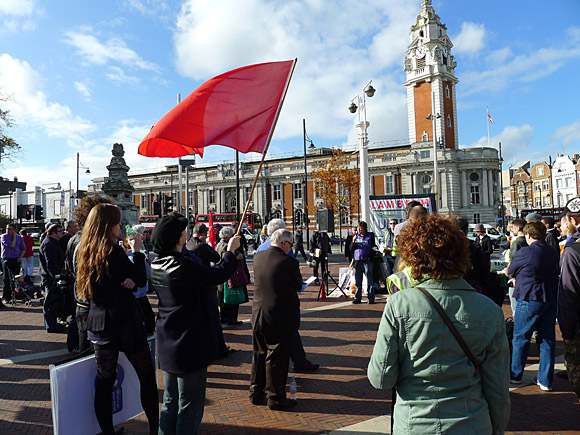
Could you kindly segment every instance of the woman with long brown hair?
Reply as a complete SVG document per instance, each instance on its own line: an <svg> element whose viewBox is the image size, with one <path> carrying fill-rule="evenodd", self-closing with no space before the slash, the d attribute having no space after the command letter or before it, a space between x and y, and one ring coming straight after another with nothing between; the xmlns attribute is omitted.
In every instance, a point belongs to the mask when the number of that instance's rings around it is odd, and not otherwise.
<svg viewBox="0 0 580 435"><path fill-rule="evenodd" d="M502 311L492 300L477 292L462 278L470 264L467 239L453 220L432 214L412 221L401 234L398 243L402 259L411 269L411 277L420 284L394 294L388 298L379 327L377 339L368 368L368 377L374 388L387 389L396 388L396 402L393 413L394 425L393 434L423 434L434 433L457 434L503 434L510 416L509 385L509 351Z"/></svg>
<svg viewBox="0 0 580 435"><path fill-rule="evenodd" d="M155 374L141 313L132 292L132 288L144 286L146 282L145 260L141 252L142 240L139 234L130 243L136 263L132 263L117 242L121 237L121 213L117 206L110 204L98 204L91 211L84 226L80 243L76 258L77 270L77 297L90 300L90 308L87 325L89 339L94 345L97 370L94 404L96 417L103 433L108 434L122 433L122 428L116 431L113 426L112 409L112 392L116 377L116 371L119 351L123 351L139 376L141 391L141 402L148 419L151 433L157 433L159 418L158 393L155 378Z"/></svg>

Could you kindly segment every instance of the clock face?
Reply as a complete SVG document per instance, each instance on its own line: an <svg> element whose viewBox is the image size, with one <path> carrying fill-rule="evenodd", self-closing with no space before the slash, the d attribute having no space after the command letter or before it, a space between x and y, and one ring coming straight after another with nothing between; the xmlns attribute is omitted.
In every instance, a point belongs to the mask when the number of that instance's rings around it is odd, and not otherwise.
<svg viewBox="0 0 580 435"><path fill-rule="evenodd" d="M417 58L421 58L425 57L426 53L426 49L422 46L420 46L415 50L415 54Z"/></svg>

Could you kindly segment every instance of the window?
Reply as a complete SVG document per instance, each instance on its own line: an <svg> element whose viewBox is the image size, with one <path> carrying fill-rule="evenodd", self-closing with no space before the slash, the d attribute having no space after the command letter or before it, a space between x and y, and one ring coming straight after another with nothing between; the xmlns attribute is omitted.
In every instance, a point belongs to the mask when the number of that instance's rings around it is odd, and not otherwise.
<svg viewBox="0 0 580 435"><path fill-rule="evenodd" d="M523 182L519 182L518 185L518 193L524 193L524 186Z"/></svg>
<svg viewBox="0 0 580 435"><path fill-rule="evenodd" d="M278 201L276 200L281 200L281 186L279 185L274 185L273 188L273 200Z"/></svg>
<svg viewBox="0 0 580 435"><path fill-rule="evenodd" d="M428 174L424 174L422 177L422 182L423 184L427 184L431 182L431 176Z"/></svg>
<svg viewBox="0 0 580 435"><path fill-rule="evenodd" d="M215 204L216 202L216 191L214 190L209 190L208 193L208 200L210 204Z"/></svg>
<svg viewBox="0 0 580 435"><path fill-rule="evenodd" d="M538 168L537 166L537 175L540 176L544 175L544 168L543 166L539 166Z"/></svg>
<svg viewBox="0 0 580 435"><path fill-rule="evenodd" d="M547 181L543 181L542 185L542 189L546 191L549 190L549 182Z"/></svg>
<svg viewBox="0 0 580 435"><path fill-rule="evenodd" d="M301 184L293 184L294 194L294 198L297 199L302 199L303 193L303 189Z"/></svg>
<svg viewBox="0 0 580 435"><path fill-rule="evenodd" d="M566 187L572 187L573 183L573 181L572 177L567 177L565 180Z"/></svg>
<svg viewBox="0 0 580 435"><path fill-rule="evenodd" d="M428 150L424 151L421 151L420 153L420 157L421 159L425 159L430 158L430 151Z"/></svg>
<svg viewBox="0 0 580 435"><path fill-rule="evenodd" d="M550 197L548 196L546 196L543 198L544 202L544 206L550 206Z"/></svg>
<svg viewBox="0 0 580 435"><path fill-rule="evenodd" d="M61 204L60 199L54 201L54 215L56 216L60 216L61 212Z"/></svg>
<svg viewBox="0 0 580 435"><path fill-rule="evenodd" d="M341 223L343 226L348 225L349 225L349 215L347 211L343 210L341 214Z"/></svg>
<svg viewBox="0 0 580 435"><path fill-rule="evenodd" d="M473 182L477 182L479 179L479 174L474 172L470 174L470 180Z"/></svg>
<svg viewBox="0 0 580 435"><path fill-rule="evenodd" d="M142 194L140 200L141 208L147 208L148 206L148 195L144 194Z"/></svg>
<svg viewBox="0 0 580 435"><path fill-rule="evenodd" d="M525 199L523 198L519 198L519 207L521 208L525 208L526 204L525 203Z"/></svg>
<svg viewBox="0 0 580 435"><path fill-rule="evenodd" d="M445 91L445 95L447 99L450 99L450 93L449 86L446 86Z"/></svg>
<svg viewBox="0 0 580 435"><path fill-rule="evenodd" d="M535 182L534 185L534 191L538 192L539 190L540 192L540 184L539 182Z"/></svg>
<svg viewBox="0 0 580 435"><path fill-rule="evenodd" d="M575 194L568 193L570 194L566 194L566 202L570 201L574 195Z"/></svg>
<svg viewBox="0 0 580 435"><path fill-rule="evenodd" d="M562 187L562 179L558 178L557 180L556 178L556 188L558 188L558 189Z"/></svg>
<svg viewBox="0 0 580 435"><path fill-rule="evenodd" d="M541 198L537 197L535 199L535 207L541 207Z"/></svg>
<svg viewBox="0 0 580 435"><path fill-rule="evenodd" d="M194 202L194 191L190 191L189 193L188 191L188 202L190 207L193 206Z"/></svg>
<svg viewBox="0 0 580 435"><path fill-rule="evenodd" d="M250 200L251 188L251 187L247 187L243 188L245 189L245 194L246 202L249 198Z"/></svg>
<svg viewBox="0 0 580 435"><path fill-rule="evenodd" d="M479 186L473 185L471 187L471 204L480 204L480 199Z"/></svg>
<svg viewBox="0 0 580 435"><path fill-rule="evenodd" d="M423 194L427 194L431 193L431 187L424 187L422 188L422 192Z"/></svg>
<svg viewBox="0 0 580 435"><path fill-rule="evenodd" d="M422 141L425 142L429 141L429 137L427 133L424 131L422 135Z"/></svg>
<svg viewBox="0 0 580 435"><path fill-rule="evenodd" d="M451 118L450 113L447 117L447 127L451 128L452 126Z"/></svg>
<svg viewBox="0 0 580 435"><path fill-rule="evenodd" d="M474 213L474 220L473 218L474 223L481 223L481 221L480 214L476 213L475 215Z"/></svg>
<svg viewBox="0 0 580 435"><path fill-rule="evenodd" d="M394 180L392 175L387 175L389 176L385 176L385 193L388 194L393 194L394 192Z"/></svg>

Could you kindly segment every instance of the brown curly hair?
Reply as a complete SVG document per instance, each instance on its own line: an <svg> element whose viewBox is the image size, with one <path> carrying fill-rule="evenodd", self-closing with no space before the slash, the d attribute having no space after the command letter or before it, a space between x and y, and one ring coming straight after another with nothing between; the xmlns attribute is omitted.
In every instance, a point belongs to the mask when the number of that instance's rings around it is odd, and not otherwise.
<svg viewBox="0 0 580 435"><path fill-rule="evenodd" d="M82 229L90 212L95 205L103 203L112 203L111 198L103 196L97 195L92 196L84 197L80 202L78 207L74 211L74 216L77 223L79 229Z"/></svg>
<svg viewBox="0 0 580 435"><path fill-rule="evenodd" d="M412 278L419 279L426 276L436 280L461 278L470 267L469 242L465 235L458 227L455 220L432 214L413 221L403 230L397 243L402 259L411 269Z"/></svg>

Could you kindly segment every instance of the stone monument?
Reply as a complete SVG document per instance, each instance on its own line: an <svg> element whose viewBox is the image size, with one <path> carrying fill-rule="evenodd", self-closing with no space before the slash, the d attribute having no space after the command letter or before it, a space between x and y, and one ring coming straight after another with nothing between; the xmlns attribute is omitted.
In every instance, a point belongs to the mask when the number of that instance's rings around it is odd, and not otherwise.
<svg viewBox="0 0 580 435"><path fill-rule="evenodd" d="M107 167L109 172L109 176L105 178L102 188L104 193L112 198L113 203L121 209L121 222L123 227L126 225L134 225L138 223L138 207L134 205L133 196L134 187L130 183L128 179L128 173L129 169L123 157L124 155L123 145L119 143L113 144L112 154L113 156L110 163Z"/></svg>

